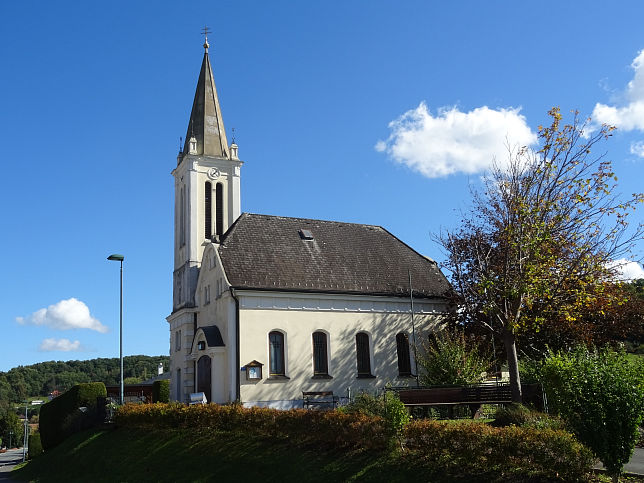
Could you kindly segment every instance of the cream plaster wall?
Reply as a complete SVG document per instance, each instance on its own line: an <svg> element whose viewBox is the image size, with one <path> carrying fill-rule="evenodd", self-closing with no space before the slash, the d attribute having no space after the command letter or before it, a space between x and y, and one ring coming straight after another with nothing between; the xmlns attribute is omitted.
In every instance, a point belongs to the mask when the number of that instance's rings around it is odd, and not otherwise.
<svg viewBox="0 0 644 483"><path fill-rule="evenodd" d="M247 382L245 372L241 371L241 399L246 404L264 404L268 401L283 401L275 406L288 407L287 400L293 400L292 405L297 406L302 397L302 391L333 391L335 395L346 396L348 391L374 391L383 387L388 383L403 385L413 383L414 379L398 376L396 334L406 332L412 342L411 316L408 301L373 297L354 297L302 295L300 306L295 302L298 298L296 294L283 295L272 298L266 294L240 295L240 313L241 367L255 359L263 364L263 379L257 382ZM268 335L273 329L285 333L285 368L287 379L269 379L269 356ZM333 379L313 379L312 333L318 330L326 332L328 337L329 374ZM437 301L421 308L421 304L416 300L414 309L423 313L416 313L414 318L417 339L433 330L440 321L445 306ZM373 379L357 379L355 336L357 332L365 332L370 336L371 354ZM376 311L373 304L387 305L389 310ZM306 307L317 303L326 309L312 309ZM242 308L261 305L265 308ZM412 371L414 367L412 354Z"/></svg>

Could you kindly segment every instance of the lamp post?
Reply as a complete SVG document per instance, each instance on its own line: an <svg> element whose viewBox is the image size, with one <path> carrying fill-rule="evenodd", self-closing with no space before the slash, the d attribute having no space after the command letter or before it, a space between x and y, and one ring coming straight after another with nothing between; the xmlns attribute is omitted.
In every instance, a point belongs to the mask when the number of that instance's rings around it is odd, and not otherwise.
<svg viewBox="0 0 644 483"><path fill-rule="evenodd" d="M30 404L33 406L39 405L44 402L40 400L34 400L32 401L25 401L25 421L24 428L23 451L23 462L26 461L26 457L28 450L28 439L29 435L28 416L28 405Z"/></svg>
<svg viewBox="0 0 644 483"><path fill-rule="evenodd" d="M120 331L119 329L120 335L120 394L119 402L121 406L124 402L123 361L123 338L122 334L123 330L123 266L124 256L119 254L113 254L109 256L108 255L107 260L120 262Z"/></svg>
<svg viewBox="0 0 644 483"><path fill-rule="evenodd" d="M10 440L9 441L9 445L8 449L11 449L12 447L12 439L13 431L9 431Z"/></svg>

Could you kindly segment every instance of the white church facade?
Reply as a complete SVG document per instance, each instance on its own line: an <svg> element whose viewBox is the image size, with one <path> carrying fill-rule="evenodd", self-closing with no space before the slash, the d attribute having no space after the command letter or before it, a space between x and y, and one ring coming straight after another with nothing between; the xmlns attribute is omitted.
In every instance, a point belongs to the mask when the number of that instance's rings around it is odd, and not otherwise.
<svg viewBox="0 0 644 483"><path fill-rule="evenodd" d="M192 392L204 392L209 402L267 406L283 408L302 407L302 392L331 392L339 397L362 390L373 392L389 383L397 386L415 383L414 338L419 340L433 330L449 310L449 284L433 260L423 256L379 226L297 218L241 213L241 162L236 144L228 144L209 58L207 41L183 149L172 172L175 182L175 222L173 296L173 310L167 319L170 331L171 399L186 402ZM409 292L413 281L413 298Z"/></svg>

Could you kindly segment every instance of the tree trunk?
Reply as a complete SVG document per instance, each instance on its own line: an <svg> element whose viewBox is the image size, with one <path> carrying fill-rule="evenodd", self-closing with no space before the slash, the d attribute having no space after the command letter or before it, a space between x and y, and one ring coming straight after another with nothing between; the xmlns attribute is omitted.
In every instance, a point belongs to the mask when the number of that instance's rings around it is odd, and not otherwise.
<svg viewBox="0 0 644 483"><path fill-rule="evenodd" d="M512 398L513 402L522 403L522 393L517 354L514 334L506 328L503 332L503 336L509 370L510 386L512 394Z"/></svg>

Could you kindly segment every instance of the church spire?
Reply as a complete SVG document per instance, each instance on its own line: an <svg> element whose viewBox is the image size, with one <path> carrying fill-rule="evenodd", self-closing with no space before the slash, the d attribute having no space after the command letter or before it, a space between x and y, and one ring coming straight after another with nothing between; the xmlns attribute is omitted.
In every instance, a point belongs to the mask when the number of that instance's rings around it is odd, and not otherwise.
<svg viewBox="0 0 644 483"><path fill-rule="evenodd" d="M206 35L205 42L203 46L205 50L197 85L183 150L184 154L193 154L218 157L229 158L228 145L213 75L208 52L209 45L207 37L208 29L204 28L204 34Z"/></svg>

